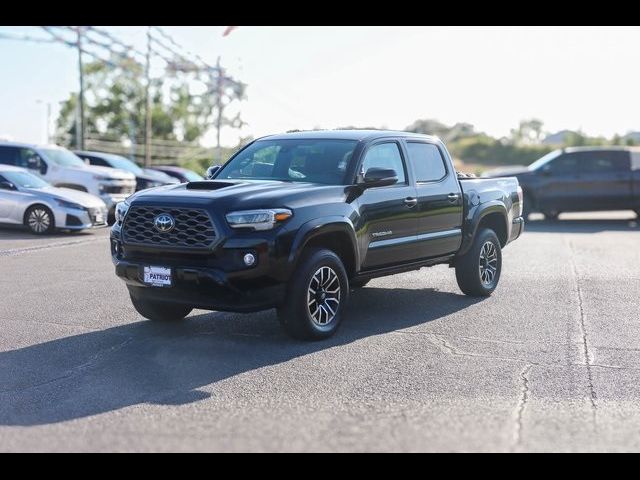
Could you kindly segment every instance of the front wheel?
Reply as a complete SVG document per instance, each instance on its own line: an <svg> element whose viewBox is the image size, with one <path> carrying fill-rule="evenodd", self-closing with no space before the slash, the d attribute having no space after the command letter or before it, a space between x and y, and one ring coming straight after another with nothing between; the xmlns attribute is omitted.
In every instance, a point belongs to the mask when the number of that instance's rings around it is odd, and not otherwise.
<svg viewBox="0 0 640 480"><path fill-rule="evenodd" d="M144 317L150 320L159 321L175 321L180 320L187 316L192 311L192 307L174 304L166 302L162 302L139 298L137 298L132 295L130 297L133 305L137 312Z"/></svg>
<svg viewBox="0 0 640 480"><path fill-rule="evenodd" d="M24 218L24 224L30 231L32 233L36 235L41 235L51 233L55 227L54 222L54 217L50 209L42 205L36 205L29 208L26 212Z"/></svg>
<svg viewBox="0 0 640 480"><path fill-rule="evenodd" d="M472 296L489 296L494 291L498 284L501 272L502 260L500 243L494 231L490 229L483 229L477 233L475 240L469 251L462 256L457 260L455 269L457 282L461 290L466 294Z"/></svg>
<svg viewBox="0 0 640 480"><path fill-rule="evenodd" d="M345 305L348 299L349 289L347 274L340 258L332 251L325 249L314 249L306 253L291 278L287 290L287 296L282 306L278 307L278 317L282 326L289 335L295 338L303 340L318 340L330 337L336 332L341 322Z"/></svg>

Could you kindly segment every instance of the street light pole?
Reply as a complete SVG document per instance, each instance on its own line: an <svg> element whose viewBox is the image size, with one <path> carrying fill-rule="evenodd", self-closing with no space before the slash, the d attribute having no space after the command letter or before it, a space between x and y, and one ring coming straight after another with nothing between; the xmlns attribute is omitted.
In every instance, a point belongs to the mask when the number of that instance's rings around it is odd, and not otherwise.
<svg viewBox="0 0 640 480"><path fill-rule="evenodd" d="M46 117L45 132L46 138L45 136L45 141L47 144L51 143L50 127L51 115L51 102L46 102L42 100L39 99L35 101L38 104L45 104L46 106Z"/></svg>

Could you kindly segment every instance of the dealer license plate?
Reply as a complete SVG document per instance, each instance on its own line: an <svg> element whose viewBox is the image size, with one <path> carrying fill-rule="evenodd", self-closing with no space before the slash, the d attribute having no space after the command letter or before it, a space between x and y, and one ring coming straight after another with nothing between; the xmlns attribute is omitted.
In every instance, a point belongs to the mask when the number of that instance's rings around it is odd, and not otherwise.
<svg viewBox="0 0 640 480"><path fill-rule="evenodd" d="M144 266L144 283L156 287L170 287L172 284L172 276L170 268L155 266Z"/></svg>

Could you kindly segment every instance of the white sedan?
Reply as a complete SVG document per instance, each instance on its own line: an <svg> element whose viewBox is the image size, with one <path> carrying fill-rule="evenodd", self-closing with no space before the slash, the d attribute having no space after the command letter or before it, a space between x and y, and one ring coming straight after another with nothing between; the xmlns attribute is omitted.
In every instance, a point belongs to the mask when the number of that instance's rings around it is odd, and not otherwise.
<svg viewBox="0 0 640 480"><path fill-rule="evenodd" d="M42 234L51 233L54 229L71 230L82 230L107 225L107 208L105 203L99 198L91 194L66 188L56 188L24 169L6 165L0 165L0 224L15 225L23 225L35 234Z"/></svg>

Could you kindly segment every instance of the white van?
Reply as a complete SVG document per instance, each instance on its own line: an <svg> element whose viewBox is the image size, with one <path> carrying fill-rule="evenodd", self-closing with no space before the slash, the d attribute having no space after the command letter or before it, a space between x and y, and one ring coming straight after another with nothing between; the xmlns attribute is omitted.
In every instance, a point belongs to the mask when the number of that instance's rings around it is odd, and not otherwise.
<svg viewBox="0 0 640 480"><path fill-rule="evenodd" d="M0 164L11 165L24 168L44 179L53 186L69 188L87 192L100 197L105 203L111 215L117 203L123 201L130 195L135 192L136 184L135 176L127 171L111 168L87 165L83 160L68 150L54 145L48 145L44 146L0 141Z"/></svg>

